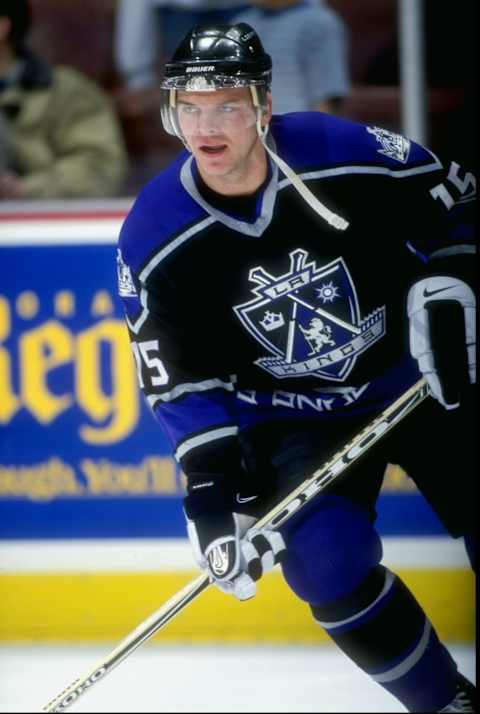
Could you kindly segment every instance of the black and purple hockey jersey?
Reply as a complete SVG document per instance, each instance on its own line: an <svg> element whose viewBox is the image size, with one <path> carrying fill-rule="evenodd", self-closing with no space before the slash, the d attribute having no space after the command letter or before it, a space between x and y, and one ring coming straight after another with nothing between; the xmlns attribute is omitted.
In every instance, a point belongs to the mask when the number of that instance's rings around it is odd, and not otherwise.
<svg viewBox="0 0 480 714"><path fill-rule="evenodd" d="M474 228L471 212L476 183L472 174L454 162L444 164L432 152L393 132L317 113L276 115L270 124L269 144L327 206L350 223L346 231L336 230L318 216L272 162L266 182L250 200L248 212L240 201L211 196L199 176L193 157L185 151L141 191L122 227L118 250L119 291L122 298L141 387L152 410L170 440L174 454L186 472L221 473L239 467L238 431L262 423L289 419L328 420L380 411L419 377L416 363L409 355L406 295L414 280L474 253Z"/></svg>

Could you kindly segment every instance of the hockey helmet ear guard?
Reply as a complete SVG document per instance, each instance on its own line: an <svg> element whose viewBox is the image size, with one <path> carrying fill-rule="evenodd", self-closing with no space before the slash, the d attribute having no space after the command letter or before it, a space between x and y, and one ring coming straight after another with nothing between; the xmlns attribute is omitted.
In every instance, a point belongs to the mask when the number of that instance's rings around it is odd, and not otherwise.
<svg viewBox="0 0 480 714"><path fill-rule="evenodd" d="M251 26L245 23L233 25L195 26L183 39L170 62L165 65L165 75L161 85L161 117L165 131L180 138L185 142L185 137L180 128L178 116L178 91L193 92L208 92L220 89L250 87L253 103L256 109L255 116L243 110L242 115L248 124L254 124L258 118L258 113L267 111L268 104L266 99L271 83L271 57L265 52L258 36Z"/></svg>

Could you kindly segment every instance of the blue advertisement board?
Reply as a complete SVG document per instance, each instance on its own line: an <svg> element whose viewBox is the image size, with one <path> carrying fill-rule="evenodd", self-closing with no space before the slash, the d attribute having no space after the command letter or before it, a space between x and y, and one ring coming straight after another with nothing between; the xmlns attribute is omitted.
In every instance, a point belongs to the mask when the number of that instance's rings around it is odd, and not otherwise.
<svg viewBox="0 0 480 714"><path fill-rule="evenodd" d="M185 528L182 510L183 478L170 453L168 443L140 393L116 284L116 247L114 238L106 242L9 245L0 244L1 283L0 299L0 539L155 537L185 537ZM379 531L387 535L442 534L444 529L406 476L386 485L379 502Z"/></svg>

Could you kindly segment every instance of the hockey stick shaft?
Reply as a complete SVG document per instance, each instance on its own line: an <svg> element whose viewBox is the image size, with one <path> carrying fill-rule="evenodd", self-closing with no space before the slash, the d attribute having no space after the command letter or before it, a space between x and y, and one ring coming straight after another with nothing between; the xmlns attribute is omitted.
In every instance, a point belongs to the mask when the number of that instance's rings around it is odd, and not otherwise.
<svg viewBox="0 0 480 714"><path fill-rule="evenodd" d="M255 528L269 527L275 529L282 525L297 511L340 476L348 467L362 455L386 433L397 424L430 394L429 388L426 381L423 377L388 407L375 419L371 422L327 462L289 494L269 512L255 523Z"/></svg>
<svg viewBox="0 0 480 714"><path fill-rule="evenodd" d="M426 398L429 392L425 379L421 379L402 395L312 475L303 482L255 524L256 528L277 528L285 523L288 519L341 475L346 469ZM143 643L167 624L211 584L207 574L201 574L153 613L128 635L119 644L111 653L85 676L76 680L43 708L45 712L63 712L80 696L94 685Z"/></svg>
<svg viewBox="0 0 480 714"><path fill-rule="evenodd" d="M100 662L83 677L76 680L42 709L47 712L60 712L65 710L82 694L107 674L143 643L169 622L184 608L191 602L205 589L210 585L208 575L202 574L181 590L160 608L154 612L119 643L119 644L104 660Z"/></svg>

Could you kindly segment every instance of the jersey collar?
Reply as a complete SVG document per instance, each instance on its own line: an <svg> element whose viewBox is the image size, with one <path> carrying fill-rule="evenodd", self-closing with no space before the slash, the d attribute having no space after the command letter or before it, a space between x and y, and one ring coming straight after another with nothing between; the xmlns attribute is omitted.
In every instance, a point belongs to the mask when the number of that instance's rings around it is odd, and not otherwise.
<svg viewBox="0 0 480 714"><path fill-rule="evenodd" d="M207 213L228 227L250 237L260 237L271 223L278 186L278 167L267 156L270 166L271 178L264 190L261 199L260 213L254 222L249 222L235 218L208 203L199 192L194 179L193 170L194 156L190 156L183 165L180 171L180 180L185 190ZM272 150L276 150L274 138L269 134L267 141Z"/></svg>

